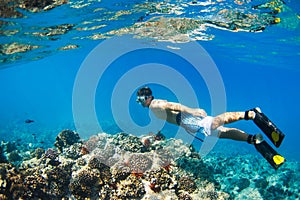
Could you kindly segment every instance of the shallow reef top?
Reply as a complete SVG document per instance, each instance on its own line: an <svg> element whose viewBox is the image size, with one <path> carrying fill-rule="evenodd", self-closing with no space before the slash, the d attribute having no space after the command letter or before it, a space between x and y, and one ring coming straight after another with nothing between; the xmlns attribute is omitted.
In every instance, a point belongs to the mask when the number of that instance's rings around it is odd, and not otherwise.
<svg viewBox="0 0 300 200"><path fill-rule="evenodd" d="M45 150L38 148L31 152L31 156L16 166L6 161L0 164L0 199L55 199L59 198L92 199L163 199L167 197L174 199L227 199L229 194L217 190L218 184L216 185L210 169L204 163L192 147L185 145L182 141L173 139L166 139L161 133L138 137L129 134L121 133L114 135L103 133L94 136L83 142L75 131L63 130L57 137L53 148ZM7 147L2 148L5 152Z"/></svg>
<svg viewBox="0 0 300 200"><path fill-rule="evenodd" d="M282 199L299 199L299 163L293 162L286 162L279 172L271 169L267 162L258 162L259 158L253 155L244 155L226 156L214 152L202 159L192 146L184 144L180 139L166 139L161 132L153 133L139 137L125 133L120 133L115 135L100 133L91 137L87 140L81 140L77 132L70 130L64 130L57 135L53 148L46 149L38 148L23 152L12 144L2 142L0 150L1 155L0 172L0 199L103 199L231 199L235 198L262 199L269 199L275 196Z"/></svg>
<svg viewBox="0 0 300 200"><path fill-rule="evenodd" d="M287 161L280 171L270 170L270 166L258 157L250 154L242 155L226 155L214 152L202 159L192 146L184 144L180 139L166 139L161 132L153 133L139 137L125 133L112 134L100 133L83 141L77 132L70 130L63 130L57 136L53 148L45 149L41 148L31 149L20 149L12 143L1 143L0 148L0 199L60 199L64 198L83 199L235 199L241 199L245 198L252 199L269 199L275 196L281 199L299 199L299 163Z"/></svg>

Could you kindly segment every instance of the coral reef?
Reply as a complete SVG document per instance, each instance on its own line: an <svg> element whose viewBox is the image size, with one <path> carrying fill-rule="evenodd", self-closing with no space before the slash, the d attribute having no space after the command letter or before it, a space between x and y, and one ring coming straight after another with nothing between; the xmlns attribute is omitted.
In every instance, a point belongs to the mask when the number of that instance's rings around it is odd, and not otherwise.
<svg viewBox="0 0 300 200"><path fill-rule="evenodd" d="M136 153L134 154L132 154L128 159L127 163L126 163L129 167L133 173L143 173L148 170L152 167L152 160L144 154L140 154Z"/></svg>
<svg viewBox="0 0 300 200"><path fill-rule="evenodd" d="M191 147L184 144L181 140L167 139L161 134L158 140L156 133L140 137L123 133L112 135L103 133L93 136L83 143L76 132L69 130L65 130L58 134L55 148L48 148L45 152L43 148L32 149L30 157L21 156L21 164L16 165L9 163L0 163L0 199L125 199L141 199L145 200L152 199L207 199L212 200L216 199L249 198L256 199L271 198L270 194L282 198L299 198L299 189L295 183L298 177L297 170L292 171L298 167L287 168L281 173L275 174L262 173L261 170L255 173L261 173L265 176L250 176L247 168L239 166L246 166L240 157L231 158L233 163L238 163L238 167L227 160L225 165L224 157L216 155L201 159ZM20 149L12 147L6 149L7 143L2 143L0 149L4 157L16 151L23 155ZM148 140L146 150L145 148L144 140ZM245 171L248 175L242 174L241 170ZM84 146L86 153L81 153Z"/></svg>
<svg viewBox="0 0 300 200"><path fill-rule="evenodd" d="M3 150L4 147L1 143L0 145L0 163L6 163L7 161L7 160L4 154L4 148Z"/></svg>
<svg viewBox="0 0 300 200"><path fill-rule="evenodd" d="M60 132L56 138L55 144L54 144L58 149L61 152L63 152L63 149L66 148L67 148L74 144L79 142L80 140L79 134L73 131L69 130L62 130L64 131Z"/></svg>
<svg viewBox="0 0 300 200"><path fill-rule="evenodd" d="M209 168L213 168L215 172L213 174L214 181L218 182L221 189L229 194L232 198L243 199L271 199L275 197L279 199L295 199L299 198L299 170L300 170L298 162L288 162L278 171L271 169L265 161L251 154L226 156L222 153L218 152L204 158L204 162Z"/></svg>
<svg viewBox="0 0 300 200"><path fill-rule="evenodd" d="M67 0L2 0L1 2L0 13L0 17L3 18L19 17L23 17L23 13L18 10L22 9L33 12L39 12L43 10L48 10L61 5L67 3Z"/></svg>
<svg viewBox="0 0 300 200"><path fill-rule="evenodd" d="M0 165L0 193L4 199L32 199L36 198L49 199L58 199L71 197L77 199L144 199L155 198L160 199L165 195L176 198L187 198L188 194L198 195L196 190L200 185L201 180L196 181L190 174L179 167L174 158L189 157L191 149L183 144L182 141L177 141L173 139L167 140L161 133L138 137L123 133L112 135L102 133L91 137L90 139L82 143L77 132L69 130L65 130L59 133L54 144L55 148L50 148L45 151L40 148L32 150L30 159L24 160L18 167L13 165L4 163ZM170 150L176 146L181 146L178 151L173 149L173 154ZM82 147L86 148L86 153L82 154ZM213 186L209 191L216 192ZM147 140L147 146L143 143ZM201 185L207 185L208 182Z"/></svg>

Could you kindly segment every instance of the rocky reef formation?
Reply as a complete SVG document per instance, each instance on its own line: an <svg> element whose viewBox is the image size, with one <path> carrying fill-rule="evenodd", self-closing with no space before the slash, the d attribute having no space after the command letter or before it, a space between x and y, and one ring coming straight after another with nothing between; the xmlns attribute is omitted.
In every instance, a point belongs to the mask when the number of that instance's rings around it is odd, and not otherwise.
<svg viewBox="0 0 300 200"><path fill-rule="evenodd" d="M56 137L55 147L45 151L39 148L32 152L30 159L25 160L18 166L8 163L3 153L0 166L0 199L60 199L64 198L85 199L164 199L168 198L177 199L227 199L230 195L217 190L211 171L196 154L191 147L184 145L182 141L173 139L165 139L161 133L139 137L123 133L112 135L103 133L93 136L84 142L80 140L78 133L70 130L64 130Z"/></svg>
<svg viewBox="0 0 300 200"><path fill-rule="evenodd" d="M32 12L39 12L43 10L49 10L58 6L59 6L68 2L67 0L1 0L0 15L1 18L23 17L23 13L18 10L23 9Z"/></svg>
<svg viewBox="0 0 300 200"><path fill-rule="evenodd" d="M202 159L192 146L185 145L181 140L167 139L160 133L138 137L130 134L122 133L114 135L103 133L95 135L84 141L79 136L77 132L69 130L64 130L57 135L53 148L44 149L38 148L24 151L11 142L1 143L0 148L0 199L130 199L177 199L181 200L192 199L264 199L276 198L281 199L299 199L299 162L288 162L278 171L271 171L267 162L257 162L257 157L250 155L235 155L231 157L220 153L212 153Z"/></svg>

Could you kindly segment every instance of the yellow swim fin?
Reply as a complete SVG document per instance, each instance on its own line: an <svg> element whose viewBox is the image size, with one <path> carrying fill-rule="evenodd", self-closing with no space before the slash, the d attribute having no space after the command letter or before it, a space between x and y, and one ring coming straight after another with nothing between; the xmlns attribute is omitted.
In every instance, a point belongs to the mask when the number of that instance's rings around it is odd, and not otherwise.
<svg viewBox="0 0 300 200"><path fill-rule="evenodd" d="M284 157L276 152L267 142L263 140L264 141L259 141L259 142L254 144L257 150L271 165L274 169L277 169L286 161Z"/></svg>

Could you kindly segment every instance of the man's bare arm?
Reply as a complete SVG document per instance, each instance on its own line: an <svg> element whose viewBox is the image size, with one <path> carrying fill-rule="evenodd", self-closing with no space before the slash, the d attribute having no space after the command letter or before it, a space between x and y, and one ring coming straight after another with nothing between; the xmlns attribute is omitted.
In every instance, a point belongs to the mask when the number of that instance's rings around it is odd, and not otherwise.
<svg viewBox="0 0 300 200"><path fill-rule="evenodd" d="M182 112L191 114L196 116L200 116L204 117L208 115L206 113L203 109L195 108L191 108L183 105L179 103L170 102L166 102L165 107L165 109L168 109L172 111Z"/></svg>

